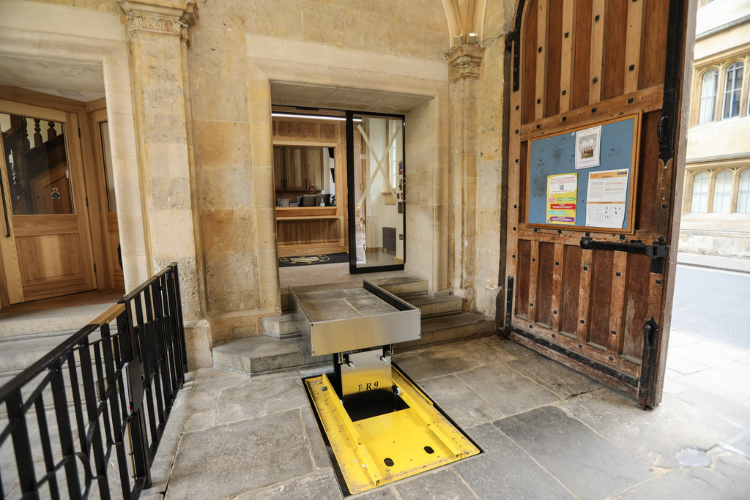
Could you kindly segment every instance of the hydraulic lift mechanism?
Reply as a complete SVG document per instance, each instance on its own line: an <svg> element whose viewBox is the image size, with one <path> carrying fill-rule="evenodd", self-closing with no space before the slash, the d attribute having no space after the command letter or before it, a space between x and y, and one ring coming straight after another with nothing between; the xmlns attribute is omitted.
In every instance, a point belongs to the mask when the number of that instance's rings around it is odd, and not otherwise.
<svg viewBox="0 0 750 500"><path fill-rule="evenodd" d="M459 430L405 374L391 364L392 344L420 339L420 310L377 286L365 281L322 287L290 287L290 310L313 356L332 355L335 372L305 379L306 387L349 493L358 493L478 454L482 451Z"/></svg>

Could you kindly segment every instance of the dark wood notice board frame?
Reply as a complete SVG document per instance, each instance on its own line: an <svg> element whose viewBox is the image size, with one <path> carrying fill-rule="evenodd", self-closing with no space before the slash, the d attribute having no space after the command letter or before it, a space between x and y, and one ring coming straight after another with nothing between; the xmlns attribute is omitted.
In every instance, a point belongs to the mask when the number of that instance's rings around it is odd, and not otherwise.
<svg viewBox="0 0 750 500"><path fill-rule="evenodd" d="M526 191L525 195L526 209L526 226L532 228L602 233L615 234L625 234L630 235L635 234L635 212L638 181L639 153L642 113L638 112L570 128L529 139L526 146ZM628 120L633 118L632 152L628 184L627 217L627 223L626 228L610 228L559 224L531 223L530 194L532 188L531 163L532 144L539 141L558 136L568 134L602 125ZM599 171L599 167L575 170L573 165L572 173L587 173L591 171ZM600 148L600 159L604 156L603 148ZM586 211L586 205L581 209ZM587 183L582 187L587 188ZM582 208L577 207L577 212ZM579 183L579 193L581 188Z"/></svg>

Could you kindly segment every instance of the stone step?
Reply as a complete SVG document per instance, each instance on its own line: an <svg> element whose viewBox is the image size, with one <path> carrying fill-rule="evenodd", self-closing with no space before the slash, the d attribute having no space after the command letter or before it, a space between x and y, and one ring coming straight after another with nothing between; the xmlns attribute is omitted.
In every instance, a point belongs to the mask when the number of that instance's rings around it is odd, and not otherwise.
<svg viewBox="0 0 750 500"><path fill-rule="evenodd" d="M428 292L428 280L415 276L406 276L404 277L399 277L368 280L375 285L395 295L400 296L405 294L424 293Z"/></svg>
<svg viewBox="0 0 750 500"><path fill-rule="evenodd" d="M402 299L415 307L419 308L421 312L421 318L424 319L437 316L442 316L461 313L463 309L463 298L454 295L450 295L434 297L430 296L425 293L420 293L416 294L401 295Z"/></svg>
<svg viewBox="0 0 750 500"><path fill-rule="evenodd" d="M289 313L285 315L272 317L265 317L261 319L262 334L266 337L277 339L286 339L300 336L293 318Z"/></svg>
<svg viewBox="0 0 750 500"><path fill-rule="evenodd" d="M418 340L395 344L395 350L421 345L445 342L480 335L493 333L497 330L494 319L475 311L471 311L452 315L426 318L421 321L421 338Z"/></svg>
<svg viewBox="0 0 750 500"><path fill-rule="evenodd" d="M213 348L213 364L215 368L243 372L249 374L278 371L308 366L330 363L332 359L330 355L320 356L312 356L302 338L283 339L279 340L261 336L230 340Z"/></svg>
<svg viewBox="0 0 750 500"><path fill-rule="evenodd" d="M53 333L67 331L77 331L85 326L113 305L112 303L99 304L42 310L10 312L0 312L0 338Z"/></svg>

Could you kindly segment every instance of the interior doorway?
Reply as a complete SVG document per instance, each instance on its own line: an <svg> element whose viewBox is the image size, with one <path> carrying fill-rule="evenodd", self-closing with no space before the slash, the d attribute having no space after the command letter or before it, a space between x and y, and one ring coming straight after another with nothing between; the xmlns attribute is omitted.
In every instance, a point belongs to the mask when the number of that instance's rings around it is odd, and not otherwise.
<svg viewBox="0 0 750 500"><path fill-rule="evenodd" d="M91 290L97 287L95 271L80 142L78 116L73 113L8 101L0 101L0 127L3 139L0 149L0 178L2 182L3 237L0 241L2 256L5 294L9 303L13 304Z"/></svg>
<svg viewBox="0 0 750 500"><path fill-rule="evenodd" d="M405 172L404 137L405 123L404 116L386 115L371 113L347 113L347 135L352 145L348 163L349 179L349 232L355 236L350 239L349 251L350 273L356 273L395 270L404 270L406 237L405 232Z"/></svg>
<svg viewBox="0 0 750 500"><path fill-rule="evenodd" d="M103 88L80 92L68 91L75 99L14 87L0 86L0 129L3 139L0 145L0 302L2 310L9 313L32 301L46 301L69 296L61 302L56 299L49 304L75 304L78 295L82 304L97 300L93 295L100 293L103 301L111 301L111 296L124 293L124 280L119 249L119 234L106 103ZM44 308L44 303L33 306Z"/></svg>

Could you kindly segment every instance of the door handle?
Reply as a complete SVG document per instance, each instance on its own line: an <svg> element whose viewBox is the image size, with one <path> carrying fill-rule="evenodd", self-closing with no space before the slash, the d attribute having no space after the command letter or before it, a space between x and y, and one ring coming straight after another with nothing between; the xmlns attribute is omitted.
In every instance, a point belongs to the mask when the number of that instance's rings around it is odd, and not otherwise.
<svg viewBox="0 0 750 500"><path fill-rule="evenodd" d="M2 201L6 231L6 237L11 237L9 222L8 212L7 208L3 181L1 173L0 176L0 193L2 193Z"/></svg>

